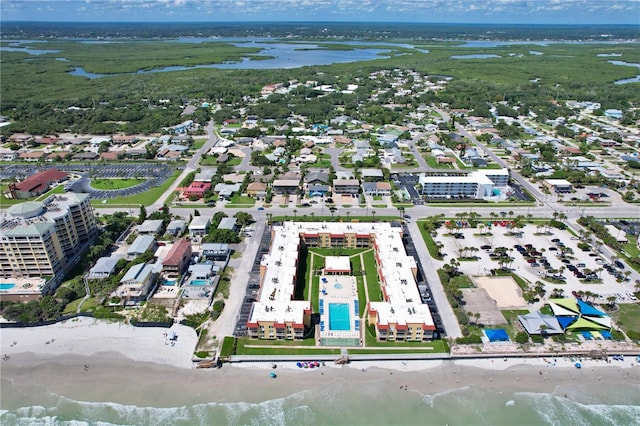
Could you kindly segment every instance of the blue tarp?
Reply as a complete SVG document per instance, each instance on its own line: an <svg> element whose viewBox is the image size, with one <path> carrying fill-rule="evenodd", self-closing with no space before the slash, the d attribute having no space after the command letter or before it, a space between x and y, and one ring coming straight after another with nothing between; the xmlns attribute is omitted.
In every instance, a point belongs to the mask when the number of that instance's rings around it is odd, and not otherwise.
<svg viewBox="0 0 640 426"><path fill-rule="evenodd" d="M501 341L509 341L509 339L508 335L504 329L486 329L484 330L490 342Z"/></svg>
<svg viewBox="0 0 640 426"><path fill-rule="evenodd" d="M604 317L608 315L605 313L595 308L580 300L577 300L580 311L582 315Z"/></svg>
<svg viewBox="0 0 640 426"><path fill-rule="evenodd" d="M612 336L610 332L608 331L600 331L600 332L604 339L611 340L612 338Z"/></svg>
<svg viewBox="0 0 640 426"><path fill-rule="evenodd" d="M590 332L586 331L582 331L584 332L581 332L582 336L587 340L593 340L593 337Z"/></svg>
<svg viewBox="0 0 640 426"><path fill-rule="evenodd" d="M577 319L577 317L571 316L558 316L557 319L563 329L565 329Z"/></svg>

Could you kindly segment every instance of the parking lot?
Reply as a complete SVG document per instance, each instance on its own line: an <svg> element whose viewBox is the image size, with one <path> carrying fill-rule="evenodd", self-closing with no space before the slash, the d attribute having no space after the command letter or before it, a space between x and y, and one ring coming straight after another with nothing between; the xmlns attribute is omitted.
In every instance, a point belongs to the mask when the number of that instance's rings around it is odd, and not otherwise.
<svg viewBox="0 0 640 426"><path fill-rule="evenodd" d="M135 164L124 164L119 163L99 165L91 164L88 170L81 170L79 179L67 183L67 187L74 192L88 193L94 199L107 199L130 196L144 192L155 187L160 186L173 174L173 169L166 165L162 164L145 163ZM91 187L91 178L110 178L114 179L131 178L144 178L140 184L128 188L109 190L99 190Z"/></svg>
<svg viewBox="0 0 640 426"><path fill-rule="evenodd" d="M484 229L486 235L481 235L481 229L466 227L450 231L443 226L439 231L436 240L444 243L443 252L447 254L445 261L454 258L477 256L477 261L461 261L459 269L465 274L474 277L491 275L491 270L503 266L510 269L533 285L538 282L543 283L548 297L556 287L563 290L565 296L570 296L572 292L589 291L601 297L595 300L603 304L608 296L616 296L618 302L628 302L633 300L627 295L635 289L633 283L625 280L623 265L612 265L599 254L592 251L593 247L589 246L584 250L578 247L579 239L566 231L550 228L548 233L545 228L530 224L518 230L518 234L511 234L506 226L492 226L489 233L488 227ZM501 261L500 253L504 254Z"/></svg>

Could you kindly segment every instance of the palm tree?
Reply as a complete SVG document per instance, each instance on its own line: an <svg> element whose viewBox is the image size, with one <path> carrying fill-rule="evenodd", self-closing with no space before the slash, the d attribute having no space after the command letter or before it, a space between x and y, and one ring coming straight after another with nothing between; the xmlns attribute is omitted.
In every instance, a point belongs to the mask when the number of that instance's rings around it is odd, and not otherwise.
<svg viewBox="0 0 640 426"><path fill-rule="evenodd" d="M268 219L268 224L270 224L272 219L272 213L267 213L266 215Z"/></svg>
<svg viewBox="0 0 640 426"><path fill-rule="evenodd" d="M375 220L376 211L374 210L371 211L372 219L374 222Z"/></svg>
<svg viewBox="0 0 640 426"><path fill-rule="evenodd" d="M293 209L294 217L295 218L297 218L297 209Z"/></svg>
<svg viewBox="0 0 640 426"><path fill-rule="evenodd" d="M350 211L348 211L346 212L348 221L350 221Z"/></svg>
<svg viewBox="0 0 640 426"><path fill-rule="evenodd" d="M481 314L477 312L473 314L475 315L474 316L476 320L476 325L480 324L479 323L479 320L481 316Z"/></svg>
<svg viewBox="0 0 640 426"><path fill-rule="evenodd" d="M312 221L314 221L315 214L316 213L312 212L310 214Z"/></svg>

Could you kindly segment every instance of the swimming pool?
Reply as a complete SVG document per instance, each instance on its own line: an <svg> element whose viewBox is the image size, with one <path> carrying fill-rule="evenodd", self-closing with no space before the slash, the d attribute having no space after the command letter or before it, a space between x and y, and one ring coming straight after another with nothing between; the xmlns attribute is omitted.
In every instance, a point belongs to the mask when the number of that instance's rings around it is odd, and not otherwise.
<svg viewBox="0 0 640 426"><path fill-rule="evenodd" d="M165 279L163 284L166 286L174 286L176 284L176 280L171 280Z"/></svg>
<svg viewBox="0 0 640 426"><path fill-rule="evenodd" d="M190 283L190 285L195 286L203 286L210 285L210 281L208 280L192 280Z"/></svg>
<svg viewBox="0 0 640 426"><path fill-rule="evenodd" d="M350 330L350 323L349 304L343 303L329 303L329 330L340 331Z"/></svg>
<svg viewBox="0 0 640 426"><path fill-rule="evenodd" d="M5 291L13 289L15 286L15 284L11 283L4 283L0 284L0 291Z"/></svg>

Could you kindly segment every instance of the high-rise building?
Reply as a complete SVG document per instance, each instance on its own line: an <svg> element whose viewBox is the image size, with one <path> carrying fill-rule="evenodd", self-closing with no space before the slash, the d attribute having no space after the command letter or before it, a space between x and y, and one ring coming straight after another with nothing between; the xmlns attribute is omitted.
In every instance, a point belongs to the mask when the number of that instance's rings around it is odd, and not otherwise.
<svg viewBox="0 0 640 426"><path fill-rule="evenodd" d="M98 230L88 194L66 193L68 194L53 195L41 202L30 201L12 206L0 217L0 277L30 277L55 276L69 263L75 261L80 247L92 239Z"/></svg>

